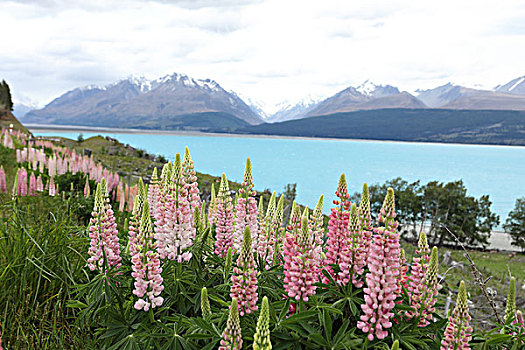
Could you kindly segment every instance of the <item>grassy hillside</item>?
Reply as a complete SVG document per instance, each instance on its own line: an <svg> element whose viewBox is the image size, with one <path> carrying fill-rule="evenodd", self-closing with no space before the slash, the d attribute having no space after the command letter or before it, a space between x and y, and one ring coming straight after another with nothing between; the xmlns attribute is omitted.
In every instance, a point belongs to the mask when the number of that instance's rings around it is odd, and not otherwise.
<svg viewBox="0 0 525 350"><path fill-rule="evenodd" d="M0 128L3 127L8 128L10 124L13 124L14 129L19 130L20 130L27 133L29 132L18 120L10 111L5 111L4 109L0 108Z"/></svg>
<svg viewBox="0 0 525 350"><path fill-rule="evenodd" d="M525 112L520 111L458 110L432 109L382 109L375 110L340 113L272 124L265 124L239 129L238 132L253 134L336 138L411 141L469 143L492 144L525 145Z"/></svg>

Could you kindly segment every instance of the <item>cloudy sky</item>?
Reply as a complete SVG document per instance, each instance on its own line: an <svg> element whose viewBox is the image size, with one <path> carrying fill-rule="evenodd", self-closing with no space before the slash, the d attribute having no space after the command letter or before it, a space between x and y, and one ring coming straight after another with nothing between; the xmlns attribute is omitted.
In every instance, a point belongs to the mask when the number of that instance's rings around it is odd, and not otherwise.
<svg viewBox="0 0 525 350"><path fill-rule="evenodd" d="M348 0L336 1L284 0L252 1L217 0L157 1L117 0L63 1L59 0L19 1L0 0L0 21L2 29L0 56L0 78L6 79L11 86L16 101L30 101L42 105L68 90L90 84L104 85L132 75L143 76L153 79L173 72L184 73L196 78L212 78L225 88L262 102L270 112L279 101L296 100L308 95L328 96L350 85L358 85L368 78L377 83L396 85L402 90L413 91L418 88L431 88L449 81L470 86L493 87L525 74L525 1L438 0L426 1L402 0Z"/></svg>

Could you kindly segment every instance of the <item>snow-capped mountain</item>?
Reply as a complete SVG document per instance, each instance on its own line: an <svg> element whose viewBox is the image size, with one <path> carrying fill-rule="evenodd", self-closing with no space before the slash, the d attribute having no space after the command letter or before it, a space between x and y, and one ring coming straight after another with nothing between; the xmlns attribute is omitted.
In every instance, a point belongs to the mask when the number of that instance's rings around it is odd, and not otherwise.
<svg viewBox="0 0 525 350"><path fill-rule="evenodd" d="M500 92L504 92L512 94L521 95L525 95L525 76L524 76L517 78L503 85L500 85L496 86L494 90Z"/></svg>
<svg viewBox="0 0 525 350"><path fill-rule="evenodd" d="M450 83L431 89L418 91L417 97L429 107L434 108L460 109L483 110L525 110L525 95L521 95L513 91L522 83L519 78L504 85L497 87L495 91L469 88Z"/></svg>
<svg viewBox="0 0 525 350"><path fill-rule="evenodd" d="M407 92L400 92L398 88L388 85L377 85L368 80L357 87L350 86L318 104L308 111L307 116L325 115L334 113L347 112L358 110L378 109L389 108L425 108L426 106L416 98Z"/></svg>
<svg viewBox="0 0 525 350"><path fill-rule="evenodd" d="M276 106L278 110L266 120L271 123L272 123L303 118L313 107L324 99L318 96L309 95L298 101L289 101L287 100L280 103Z"/></svg>
<svg viewBox="0 0 525 350"><path fill-rule="evenodd" d="M230 93L225 90L215 81L208 79L195 79L183 74L174 73L154 80L149 80L142 77L132 77L104 86L96 86L92 85L72 90L54 100L42 109L30 112L21 119L25 122L30 123L133 127L164 128L185 128L197 114L206 113L206 121L214 114L219 115L227 125L246 124L258 124L263 122L259 116L241 99L235 94Z"/></svg>

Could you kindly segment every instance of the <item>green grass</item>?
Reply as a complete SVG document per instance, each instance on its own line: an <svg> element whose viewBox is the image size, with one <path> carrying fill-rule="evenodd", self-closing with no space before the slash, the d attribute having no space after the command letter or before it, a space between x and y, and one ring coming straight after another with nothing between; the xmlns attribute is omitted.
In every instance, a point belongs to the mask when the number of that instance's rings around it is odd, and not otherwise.
<svg viewBox="0 0 525 350"><path fill-rule="evenodd" d="M0 305L1 331L3 343L8 349L82 349L89 341L92 332L77 327L75 323L76 312L66 306L72 292L71 286L85 281L83 267L85 263L84 255L88 244L85 232L85 223L77 221L76 212L78 204L61 198L43 196L22 198L13 202L8 195L0 195Z"/></svg>

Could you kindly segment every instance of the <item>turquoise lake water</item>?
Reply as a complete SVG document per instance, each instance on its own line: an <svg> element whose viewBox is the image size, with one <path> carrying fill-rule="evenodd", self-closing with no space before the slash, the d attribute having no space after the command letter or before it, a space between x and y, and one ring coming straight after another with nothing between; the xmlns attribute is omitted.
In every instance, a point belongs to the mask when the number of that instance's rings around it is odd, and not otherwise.
<svg viewBox="0 0 525 350"><path fill-rule="evenodd" d="M153 154L161 154L172 160L177 152L183 154L185 145L189 147L197 171L219 176L224 172L230 181L242 181L246 157L251 157L256 190L272 189L280 192L287 183L297 183L297 202L314 207L320 194L325 194L324 211L328 212L341 173L345 172L351 193L361 190L363 182L374 185L399 176L408 181L420 180L424 183L434 180L447 182L462 179L471 195L478 197L484 194L490 195L493 210L498 214L503 222L514 205L516 198L525 196L525 147L464 145L368 141L293 139L246 137L131 134L115 133L83 133L85 138L100 134L112 137ZM79 133L54 131L47 133L38 132L34 134L49 136L54 135L76 139Z"/></svg>

